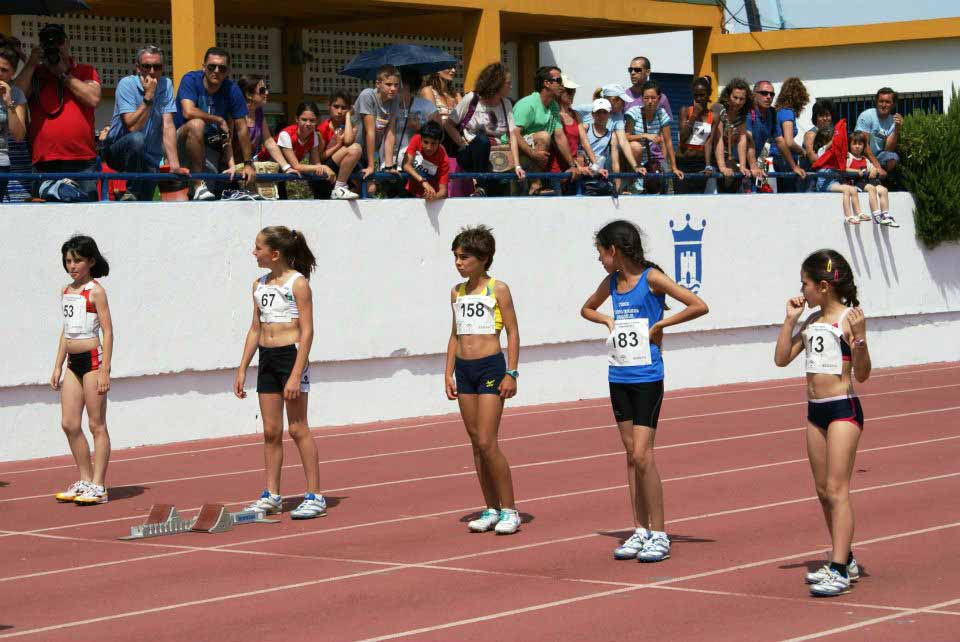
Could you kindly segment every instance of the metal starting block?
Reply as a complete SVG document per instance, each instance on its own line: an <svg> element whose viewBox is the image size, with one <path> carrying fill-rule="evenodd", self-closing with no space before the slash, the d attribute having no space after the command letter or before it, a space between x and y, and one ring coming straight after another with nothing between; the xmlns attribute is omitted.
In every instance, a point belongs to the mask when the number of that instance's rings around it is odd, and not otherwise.
<svg viewBox="0 0 960 642"><path fill-rule="evenodd" d="M223 504L204 504L195 518L182 518L171 504L153 504L146 520L143 524L130 527L130 535L118 538L122 540L133 540L191 532L221 533L232 530L235 525L255 523L268 524L278 524L280 519L267 519L264 511L252 510L229 512Z"/></svg>

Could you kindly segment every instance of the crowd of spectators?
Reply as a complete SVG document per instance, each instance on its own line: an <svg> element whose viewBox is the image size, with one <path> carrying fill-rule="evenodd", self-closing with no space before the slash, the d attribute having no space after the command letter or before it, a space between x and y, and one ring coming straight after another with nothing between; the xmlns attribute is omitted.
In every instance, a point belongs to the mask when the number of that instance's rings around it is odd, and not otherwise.
<svg viewBox="0 0 960 642"><path fill-rule="evenodd" d="M693 79L691 104L679 106L676 118L667 95L652 77L650 59L638 55L627 65L628 87L610 83L577 102L580 85L554 65L539 68L533 80L533 92L511 103L513 80L507 66L496 62L483 69L465 96L454 87L455 68L424 75L386 65L377 70L376 81L354 99L342 90L330 96L326 116L313 101L298 105L295 122L274 133L264 113L270 90L261 76L231 77L230 52L214 46L206 52L199 68L182 76L175 94L172 79L164 74L164 52L151 45L138 50L132 73L118 82L112 119L97 138L93 114L102 97L98 71L72 57L69 39L62 26L50 23L39 32L40 44L25 56L16 39L0 37L0 174L24 169L15 162L29 148L31 169L37 173L113 171L124 172L223 175L223 180L189 182L191 200L260 198L253 189L258 173L287 173L308 179L314 199L356 199L364 181L368 194L385 197L443 198L456 192L478 196L569 193L605 194L773 191L767 172L782 172L775 182L778 192L807 191L868 191L872 205L887 195L879 184L896 168L901 115L895 113L896 93L888 87L877 91L876 106L861 113L850 133L859 155L851 160L825 157L841 130L830 101L818 101L813 108L814 127L801 133L796 121L811 99L800 78L785 78L777 95L771 81L734 78L720 89L718 101L711 105L714 89L708 76ZM66 181L79 199L98 199L98 180L33 181L33 197L57 200ZM157 181L127 181L121 200L152 200ZM861 171L861 179L807 180L807 171L825 169ZM455 172L485 173L464 188L450 183ZM520 180L500 180L491 174L508 172ZM7 182L0 179L0 202L7 198ZM673 129L678 129L679 146L674 150Z"/></svg>

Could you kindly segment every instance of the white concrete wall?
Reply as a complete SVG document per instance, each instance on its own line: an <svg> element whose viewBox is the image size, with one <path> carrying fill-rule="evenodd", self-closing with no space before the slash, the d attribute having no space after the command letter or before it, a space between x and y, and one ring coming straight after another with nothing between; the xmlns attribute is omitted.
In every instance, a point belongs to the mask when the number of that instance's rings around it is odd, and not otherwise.
<svg viewBox="0 0 960 642"><path fill-rule="evenodd" d="M780 371L772 365L772 348L785 299L799 290L799 264L809 251L830 245L851 258L870 323L872 354L877 366L960 359L960 249L954 245L928 251L914 239L909 195L895 194L891 206L904 228L844 227L836 195L746 195L608 199L458 199L430 205L415 201L0 206L0 229L8 305L0 349L0 435L0 461L65 453L57 396L47 385L59 334L58 291L67 280L60 265L59 245L75 231L94 235L111 264L111 276L104 278L117 331L109 423L115 447L256 432L259 428L256 398L238 401L229 393L251 314L250 285L260 273L250 253L257 230L280 222L304 232L320 263L313 280L317 334L311 355L314 382L309 421L315 426L444 413L456 410L443 396L443 356L450 325L448 291L457 279L450 252L451 239L462 225L484 222L494 227L499 249L491 272L509 283L517 304L522 342L520 394L514 405L604 396L606 387L603 329L579 318L579 306L604 276L591 241L594 231L614 217L628 217L644 227L649 256L674 276L674 247L670 223L683 228L688 212L695 229L704 221L702 291L712 313L666 338L667 385L674 388L799 375L799 366Z"/></svg>
<svg viewBox="0 0 960 642"><path fill-rule="evenodd" d="M945 110L949 105L952 83L960 87L960 39L933 40L796 50L720 55L718 65L718 74L721 87L734 77L744 77L751 83L764 79L770 80L778 92L784 78L796 76L802 79L811 97L811 102L798 120L801 132L811 126L813 103L816 97L826 97L874 94L881 87L888 86L900 92L943 91Z"/></svg>

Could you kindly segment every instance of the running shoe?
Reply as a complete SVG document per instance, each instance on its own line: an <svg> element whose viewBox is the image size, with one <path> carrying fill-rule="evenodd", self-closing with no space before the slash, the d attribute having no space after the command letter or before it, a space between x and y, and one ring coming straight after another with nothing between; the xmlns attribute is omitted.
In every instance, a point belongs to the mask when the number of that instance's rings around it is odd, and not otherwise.
<svg viewBox="0 0 960 642"><path fill-rule="evenodd" d="M895 220L892 216L886 213L881 214L882 217L881 224L888 227L894 228L898 228L901 226Z"/></svg>
<svg viewBox="0 0 960 642"><path fill-rule="evenodd" d="M829 562L816 571L806 574L805 580L807 584L817 584L828 578L830 567ZM860 577L860 570L856 560L854 559L847 565L848 577L851 582L857 582Z"/></svg>
<svg viewBox="0 0 960 642"><path fill-rule="evenodd" d="M500 519L494 528L497 535L515 534L519 529L521 524L521 518L518 510L508 509L502 509L500 513Z"/></svg>
<svg viewBox="0 0 960 642"><path fill-rule="evenodd" d="M468 528L471 532L475 532L479 533L488 531L494 528L501 518L499 510L492 508L486 508L481 514L479 518L472 520L468 523Z"/></svg>
<svg viewBox="0 0 960 642"><path fill-rule="evenodd" d="M647 539L637 556L638 561L648 563L664 561L670 557L670 547L671 543L667 535L665 533L653 535Z"/></svg>
<svg viewBox="0 0 960 642"><path fill-rule="evenodd" d="M851 582L849 578L845 578L837 571L828 567L826 577L818 583L810 586L810 592L812 596L829 597L840 595L849 591Z"/></svg>
<svg viewBox="0 0 960 642"><path fill-rule="evenodd" d="M618 547L614 551L614 559L619 560L623 560L636 559L650 535L648 531L644 528L639 528Z"/></svg>
<svg viewBox="0 0 960 642"><path fill-rule="evenodd" d="M205 183L201 181L197 187L194 193L193 200L198 201L211 201L216 199L215 195L208 189Z"/></svg>
<svg viewBox="0 0 960 642"><path fill-rule="evenodd" d="M289 514L292 519L310 519L326 515L326 502L324 496L311 493L305 493L302 503Z"/></svg>
<svg viewBox="0 0 960 642"><path fill-rule="evenodd" d="M331 200L355 200L359 198L359 195L355 193L345 186L342 186L333 188L331 195Z"/></svg>
<svg viewBox="0 0 960 642"><path fill-rule="evenodd" d="M245 510L257 510L264 511L265 514L277 514L282 512L282 496L271 494L268 490L264 490L260 498L245 508Z"/></svg>
<svg viewBox="0 0 960 642"><path fill-rule="evenodd" d="M109 501L108 494L106 487L93 484L94 483L87 483L83 492L74 498L74 503L79 506L84 506L100 504L104 504Z"/></svg>
<svg viewBox="0 0 960 642"><path fill-rule="evenodd" d="M221 199L223 201L245 201L266 200L261 196L259 195L244 189L228 189L223 192Z"/></svg>
<svg viewBox="0 0 960 642"><path fill-rule="evenodd" d="M62 492L56 494L55 497L58 502L67 503L72 503L80 495L85 491L89 482L80 480L72 484L69 488Z"/></svg>

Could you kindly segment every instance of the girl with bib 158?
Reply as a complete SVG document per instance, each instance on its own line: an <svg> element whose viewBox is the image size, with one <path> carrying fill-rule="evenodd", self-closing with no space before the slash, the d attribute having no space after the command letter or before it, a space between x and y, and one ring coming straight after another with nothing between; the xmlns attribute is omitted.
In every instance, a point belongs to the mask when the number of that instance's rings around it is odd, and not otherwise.
<svg viewBox="0 0 960 642"><path fill-rule="evenodd" d="M488 275L495 251L495 240L488 227L480 225L462 229L451 244L457 270L466 281L453 287L449 294L454 316L448 343L445 376L445 386L448 399L458 401L461 414L472 444L475 464L486 507L478 518L469 522L468 527L473 533L492 530L501 535L516 533L522 521L515 505L510 467L498 444L499 426L505 400L516 395L518 374L519 344L518 326L510 291L507 284ZM500 334L504 328L507 333L507 360L502 356Z"/></svg>
<svg viewBox="0 0 960 642"><path fill-rule="evenodd" d="M654 457L654 443L663 394L664 369L661 346L664 328L691 320L706 314L709 308L698 296L674 282L656 265L645 258L640 229L628 221L618 220L608 224L596 233L595 242L601 264L608 274L584 304L580 313L588 320L606 326L609 331L608 378L612 407L626 455L627 473L635 530L614 552L615 560L637 559L642 562L658 562L670 558L670 540L666 533L662 484ZM666 294L686 306L668 317L663 317ZM603 314L597 310L608 298L612 298L613 316Z"/></svg>
<svg viewBox="0 0 960 642"><path fill-rule="evenodd" d="M294 520L316 518L326 514L326 501L319 491L319 466L317 449L307 423L308 394L310 389L309 354L313 339L313 317L312 294L308 280L317 263L302 233L282 226L271 226L263 229L256 237L253 253L259 267L270 271L252 283L253 314L236 377L234 391L238 399L246 398L244 387L247 369L255 352L259 352L257 389L264 428L264 455L267 486L260 497L246 509L262 510L269 514L281 513L283 507L280 482L283 459L283 411L286 406L289 433L300 454L306 480L306 490L303 501L290 515Z"/></svg>
<svg viewBox="0 0 960 642"><path fill-rule="evenodd" d="M849 488L858 444L864 424L863 410L854 389L851 375L861 383L869 379L871 362L866 340L866 322L857 297L857 289L850 266L844 257L833 250L823 249L808 256L801 266L801 295L787 300L785 318L776 345L774 361L783 368L804 352L808 402L806 438L808 455L818 495L832 542L830 562L818 571L805 575L813 596L833 596L848 592L851 583L859 579L859 568L851 549L854 530L854 517ZM818 310L805 321L798 332L793 332L806 306Z"/></svg>
<svg viewBox="0 0 960 642"><path fill-rule="evenodd" d="M61 393L62 425L81 478L55 497L58 501L86 505L102 504L108 501L105 477L112 448L106 424L107 393L110 388L110 375L113 347L113 325L105 290L95 279L109 275L109 264L101 254L93 238L78 235L69 239L61 248L63 267L73 280L61 291L61 311L63 322L54 369L50 381L51 387ZM82 415L86 407L88 424L94 443L94 456L92 460L87 440L82 431ZM68 371L64 374L62 368L65 358Z"/></svg>

